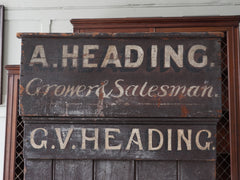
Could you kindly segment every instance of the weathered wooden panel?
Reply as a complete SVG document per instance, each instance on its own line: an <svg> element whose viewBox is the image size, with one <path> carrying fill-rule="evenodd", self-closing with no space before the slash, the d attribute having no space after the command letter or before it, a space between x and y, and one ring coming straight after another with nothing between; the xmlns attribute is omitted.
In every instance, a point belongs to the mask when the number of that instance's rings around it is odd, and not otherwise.
<svg viewBox="0 0 240 180"><path fill-rule="evenodd" d="M139 180L148 180L146 179L153 180L160 180L158 179L167 180L177 180L177 161L136 161L136 179Z"/></svg>
<svg viewBox="0 0 240 180"><path fill-rule="evenodd" d="M68 124L25 124L24 152L25 158L65 159L138 159L167 160L189 160L210 159L214 159L216 151L215 152L216 145L215 143L216 125L90 125Z"/></svg>
<svg viewBox="0 0 240 180"><path fill-rule="evenodd" d="M216 161L214 160L210 161L180 161L179 164L179 180L215 180L216 178Z"/></svg>
<svg viewBox="0 0 240 180"><path fill-rule="evenodd" d="M110 161L96 160L98 161L93 161L95 162L94 171L94 179L97 180L133 180L134 178L134 161L123 161L125 160L119 161Z"/></svg>
<svg viewBox="0 0 240 180"><path fill-rule="evenodd" d="M52 160L40 160L42 159L34 160L26 160L25 158L25 171L24 178L27 180L51 180L53 176L52 175Z"/></svg>
<svg viewBox="0 0 240 180"><path fill-rule="evenodd" d="M93 172L93 161L91 160L58 160L54 161L55 165L54 170L54 179L59 180L92 180Z"/></svg>
<svg viewBox="0 0 240 180"><path fill-rule="evenodd" d="M22 116L62 116L103 117L217 117L221 115L221 79L220 41L220 34L194 33L135 33L130 34L80 34L76 35L60 34L41 35L37 34L22 34L22 57L20 95L20 111Z"/></svg>

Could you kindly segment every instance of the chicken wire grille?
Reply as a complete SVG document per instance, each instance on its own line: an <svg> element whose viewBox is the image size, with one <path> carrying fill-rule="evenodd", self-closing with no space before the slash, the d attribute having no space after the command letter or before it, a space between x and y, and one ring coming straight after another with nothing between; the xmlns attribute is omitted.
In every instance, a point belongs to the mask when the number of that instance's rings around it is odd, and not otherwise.
<svg viewBox="0 0 240 180"><path fill-rule="evenodd" d="M228 77L227 54L227 46L226 39L223 39L221 44L222 68L222 117L218 123L217 128L217 150L216 173L216 179L219 180L231 180L231 176L230 155L229 130L229 118L228 95ZM17 118L17 122L16 143L16 153L15 158L16 156L15 165L15 180L23 180L24 178L24 169L23 148L23 144L24 126L22 118L20 116Z"/></svg>
<svg viewBox="0 0 240 180"><path fill-rule="evenodd" d="M217 126L217 151L216 172L216 179L219 180L230 180L231 178L230 154L230 146L229 135L230 137L229 130L229 116L228 95L228 74L227 53L227 45L226 38L222 40L221 45L222 68L222 116Z"/></svg>
<svg viewBox="0 0 240 180"><path fill-rule="evenodd" d="M24 125L21 117L19 116L17 119L17 127L16 136L16 144L15 167L15 180L23 180L24 176L24 167L23 150L23 141L24 129Z"/></svg>

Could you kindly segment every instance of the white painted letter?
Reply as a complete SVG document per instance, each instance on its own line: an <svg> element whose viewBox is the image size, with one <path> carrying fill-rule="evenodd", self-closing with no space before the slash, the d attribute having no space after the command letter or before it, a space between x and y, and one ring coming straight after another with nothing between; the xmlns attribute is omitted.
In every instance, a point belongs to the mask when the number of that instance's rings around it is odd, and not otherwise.
<svg viewBox="0 0 240 180"><path fill-rule="evenodd" d="M39 130L42 130L44 132L44 136L47 136L48 134L47 130L43 128L38 128L36 129L35 129L31 132L30 137L30 144L31 144L33 148L38 149L40 149L44 147L46 150L47 148L47 141L46 140L42 140L40 145L37 145L34 140L35 133Z"/></svg>
<svg viewBox="0 0 240 180"><path fill-rule="evenodd" d="M90 57L91 59L95 58L95 55L94 54L90 54L89 50L90 51L91 50L95 50L99 49L99 45L84 45L83 48L83 68L96 68L97 66L97 64L95 63L91 63L90 65L89 61Z"/></svg>
<svg viewBox="0 0 240 180"><path fill-rule="evenodd" d="M30 91L29 93L29 89L33 82L36 81L40 81L41 84L42 80L43 79L35 78L31 80L27 83L26 88L26 93L31 96L38 95L40 90L40 88L39 87L35 89L35 91L31 93Z"/></svg>
<svg viewBox="0 0 240 180"><path fill-rule="evenodd" d="M144 52L142 48L140 46L134 45L126 45L125 50L125 67L130 68L136 68L140 66L142 64L144 56ZM138 57L136 61L135 62L131 62L131 50L136 50L138 55L136 56Z"/></svg>
<svg viewBox="0 0 240 180"><path fill-rule="evenodd" d="M42 64L43 67L48 67L48 65L45 54L44 47L43 45L36 45L34 51L32 55L32 57L30 61L29 66L33 66L33 64ZM39 58L38 56L39 54Z"/></svg>
<svg viewBox="0 0 240 180"><path fill-rule="evenodd" d="M115 132L120 133L120 129L112 128L106 128L105 131L105 149L110 150L117 150L121 149L121 144L113 146L110 146L109 143L109 139L114 139L116 138L112 135L109 135L109 132Z"/></svg>
<svg viewBox="0 0 240 180"><path fill-rule="evenodd" d="M133 129L132 130L131 135L128 142L126 149L126 150L130 150L130 149L132 142L138 145L139 146L139 150L143 150L142 142L141 141L139 129L135 128ZM133 139L136 134L137 141Z"/></svg>
<svg viewBox="0 0 240 180"><path fill-rule="evenodd" d="M163 135L161 131L157 129L148 129L148 150L157 150L161 149L161 148L163 144L164 138L163 140ZM153 142L153 138L152 135L153 137L153 132L154 132L158 133L159 137L159 142L158 146L154 147L153 148L152 140Z"/></svg>
<svg viewBox="0 0 240 180"><path fill-rule="evenodd" d="M157 67L157 53L158 49L157 45L152 45L151 52L151 68Z"/></svg>
<svg viewBox="0 0 240 180"><path fill-rule="evenodd" d="M78 49L79 49L78 45L74 45L73 48L73 53L68 53L68 45L63 45L63 49L62 60L62 67L67 67L67 60L68 58L72 58L72 67L77 68L77 63L78 53Z"/></svg>
<svg viewBox="0 0 240 180"><path fill-rule="evenodd" d="M202 146L200 143L200 136L202 132L206 132L208 136L206 137L209 138L211 137L211 132L208 130L201 130L197 132L195 141L196 143L196 147L197 145L198 149L203 150L210 150L210 145L211 143L210 142L206 142L205 145L206 146Z"/></svg>
<svg viewBox="0 0 240 180"><path fill-rule="evenodd" d="M208 59L206 55L203 55L202 58L202 62L196 62L195 58L194 57L195 53L197 50L201 50L206 51L207 47L202 45L195 45L191 47L188 53L188 60L189 64L196 68L201 68L207 65L208 61Z"/></svg>
<svg viewBox="0 0 240 180"><path fill-rule="evenodd" d="M61 135L61 131L60 128L55 128L56 134L58 138L59 146L60 144L60 149L65 149L67 144L69 141L71 135L73 131L73 128L71 128L69 129L66 137L64 141L64 143Z"/></svg>
<svg viewBox="0 0 240 180"><path fill-rule="evenodd" d="M177 150L180 151L182 150L182 138L186 144L187 150L191 150L191 139L192 131L190 128L188 131L188 138L186 138L184 134L184 130L183 129L179 129L177 130L178 134L177 133L178 137L178 143Z"/></svg>
<svg viewBox="0 0 240 180"><path fill-rule="evenodd" d="M166 150L171 151L172 151L172 129L169 129L167 130L168 134L168 149Z"/></svg>
<svg viewBox="0 0 240 180"><path fill-rule="evenodd" d="M166 45L165 48L165 53L164 64L164 68L170 68L170 60L172 56L172 59L176 64L179 68L182 67L183 67L183 45L178 45L178 52L176 53L173 48L169 45Z"/></svg>
<svg viewBox="0 0 240 180"><path fill-rule="evenodd" d="M115 67L119 67L117 68L121 67L121 64L119 59L117 50L115 45L110 45L108 48L106 55L102 63L101 67L104 68L109 64L115 64Z"/></svg>
<svg viewBox="0 0 240 180"><path fill-rule="evenodd" d="M86 149L86 140L89 141L94 141L94 149L97 150L98 148L98 143L99 129L97 128L94 129L94 137L86 137L86 128L82 128L82 147L80 148L85 149Z"/></svg>
<svg viewBox="0 0 240 180"><path fill-rule="evenodd" d="M111 96L115 98L119 98L123 96L124 95L124 91L123 87L118 83L121 81L125 81L123 79L119 79L115 81L115 85L119 91L119 93L120 94L116 95L111 94Z"/></svg>

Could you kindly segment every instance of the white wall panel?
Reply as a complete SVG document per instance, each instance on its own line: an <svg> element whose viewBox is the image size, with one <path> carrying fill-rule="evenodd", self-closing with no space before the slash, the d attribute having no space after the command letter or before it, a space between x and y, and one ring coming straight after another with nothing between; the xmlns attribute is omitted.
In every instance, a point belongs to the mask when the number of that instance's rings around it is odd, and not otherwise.
<svg viewBox="0 0 240 180"><path fill-rule="evenodd" d="M236 0L146 0L97 0L99 1L93 0L77 0L79 1L73 0L20 0L22 1L16 0L2 0L3 2L2 3L11 8L27 8L31 7L40 8L38 7L45 8L54 7L58 8L71 7L102 7L125 6L131 6L131 7L148 5L155 6L184 6L215 5L224 5L231 4Z"/></svg>
<svg viewBox="0 0 240 180"><path fill-rule="evenodd" d="M0 150L0 179L3 179L3 175L4 159L4 151L5 145L4 147L5 143L5 124L6 120L5 122L5 117L0 117L0 135L1 133L0 140L0 145L1 143Z"/></svg>
<svg viewBox="0 0 240 180"><path fill-rule="evenodd" d="M240 0L234 0L234 4L239 5L240 4Z"/></svg>
<svg viewBox="0 0 240 180"><path fill-rule="evenodd" d="M5 64L20 64L21 48L21 43L20 45L21 40L16 37L16 34L19 32L39 32L41 28L40 29L41 26L40 21L17 21L11 20L9 21L5 21L4 26L5 26L4 37L4 58Z"/></svg>
<svg viewBox="0 0 240 180"><path fill-rule="evenodd" d="M67 20L52 20L51 27L50 26L50 31L53 33L72 33L73 31L73 27L69 20L69 19Z"/></svg>
<svg viewBox="0 0 240 180"><path fill-rule="evenodd" d="M157 7L151 8L147 7L137 8L128 8L130 7L122 8L107 8L99 9L81 8L83 9L75 8L69 9L47 10L42 9L38 10L7 10L6 15L6 19L10 20L23 21L33 21L33 20L37 21L41 21L41 19L54 20L68 21L72 18L107 18L130 17L165 17L170 16L168 17L183 16L205 16L210 15L208 16L219 15L236 15L240 14L240 5L235 5L231 6L204 6L182 7Z"/></svg>

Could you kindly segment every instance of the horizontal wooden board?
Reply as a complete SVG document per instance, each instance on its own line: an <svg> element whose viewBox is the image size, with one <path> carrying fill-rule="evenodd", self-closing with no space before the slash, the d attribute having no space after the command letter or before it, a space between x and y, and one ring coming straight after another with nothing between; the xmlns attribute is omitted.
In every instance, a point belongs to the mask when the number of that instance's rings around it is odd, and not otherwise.
<svg viewBox="0 0 240 180"><path fill-rule="evenodd" d="M190 160L215 159L216 153L216 144L215 140L216 130L216 125L91 125L69 124L25 124L24 149L24 154L25 158L34 159L88 159L133 159L160 160Z"/></svg>
<svg viewBox="0 0 240 180"><path fill-rule="evenodd" d="M20 91L20 116L38 116L89 117L219 117L221 113L221 79L220 36L215 34L199 33L128 33L124 34L44 34L22 34L22 51Z"/></svg>

